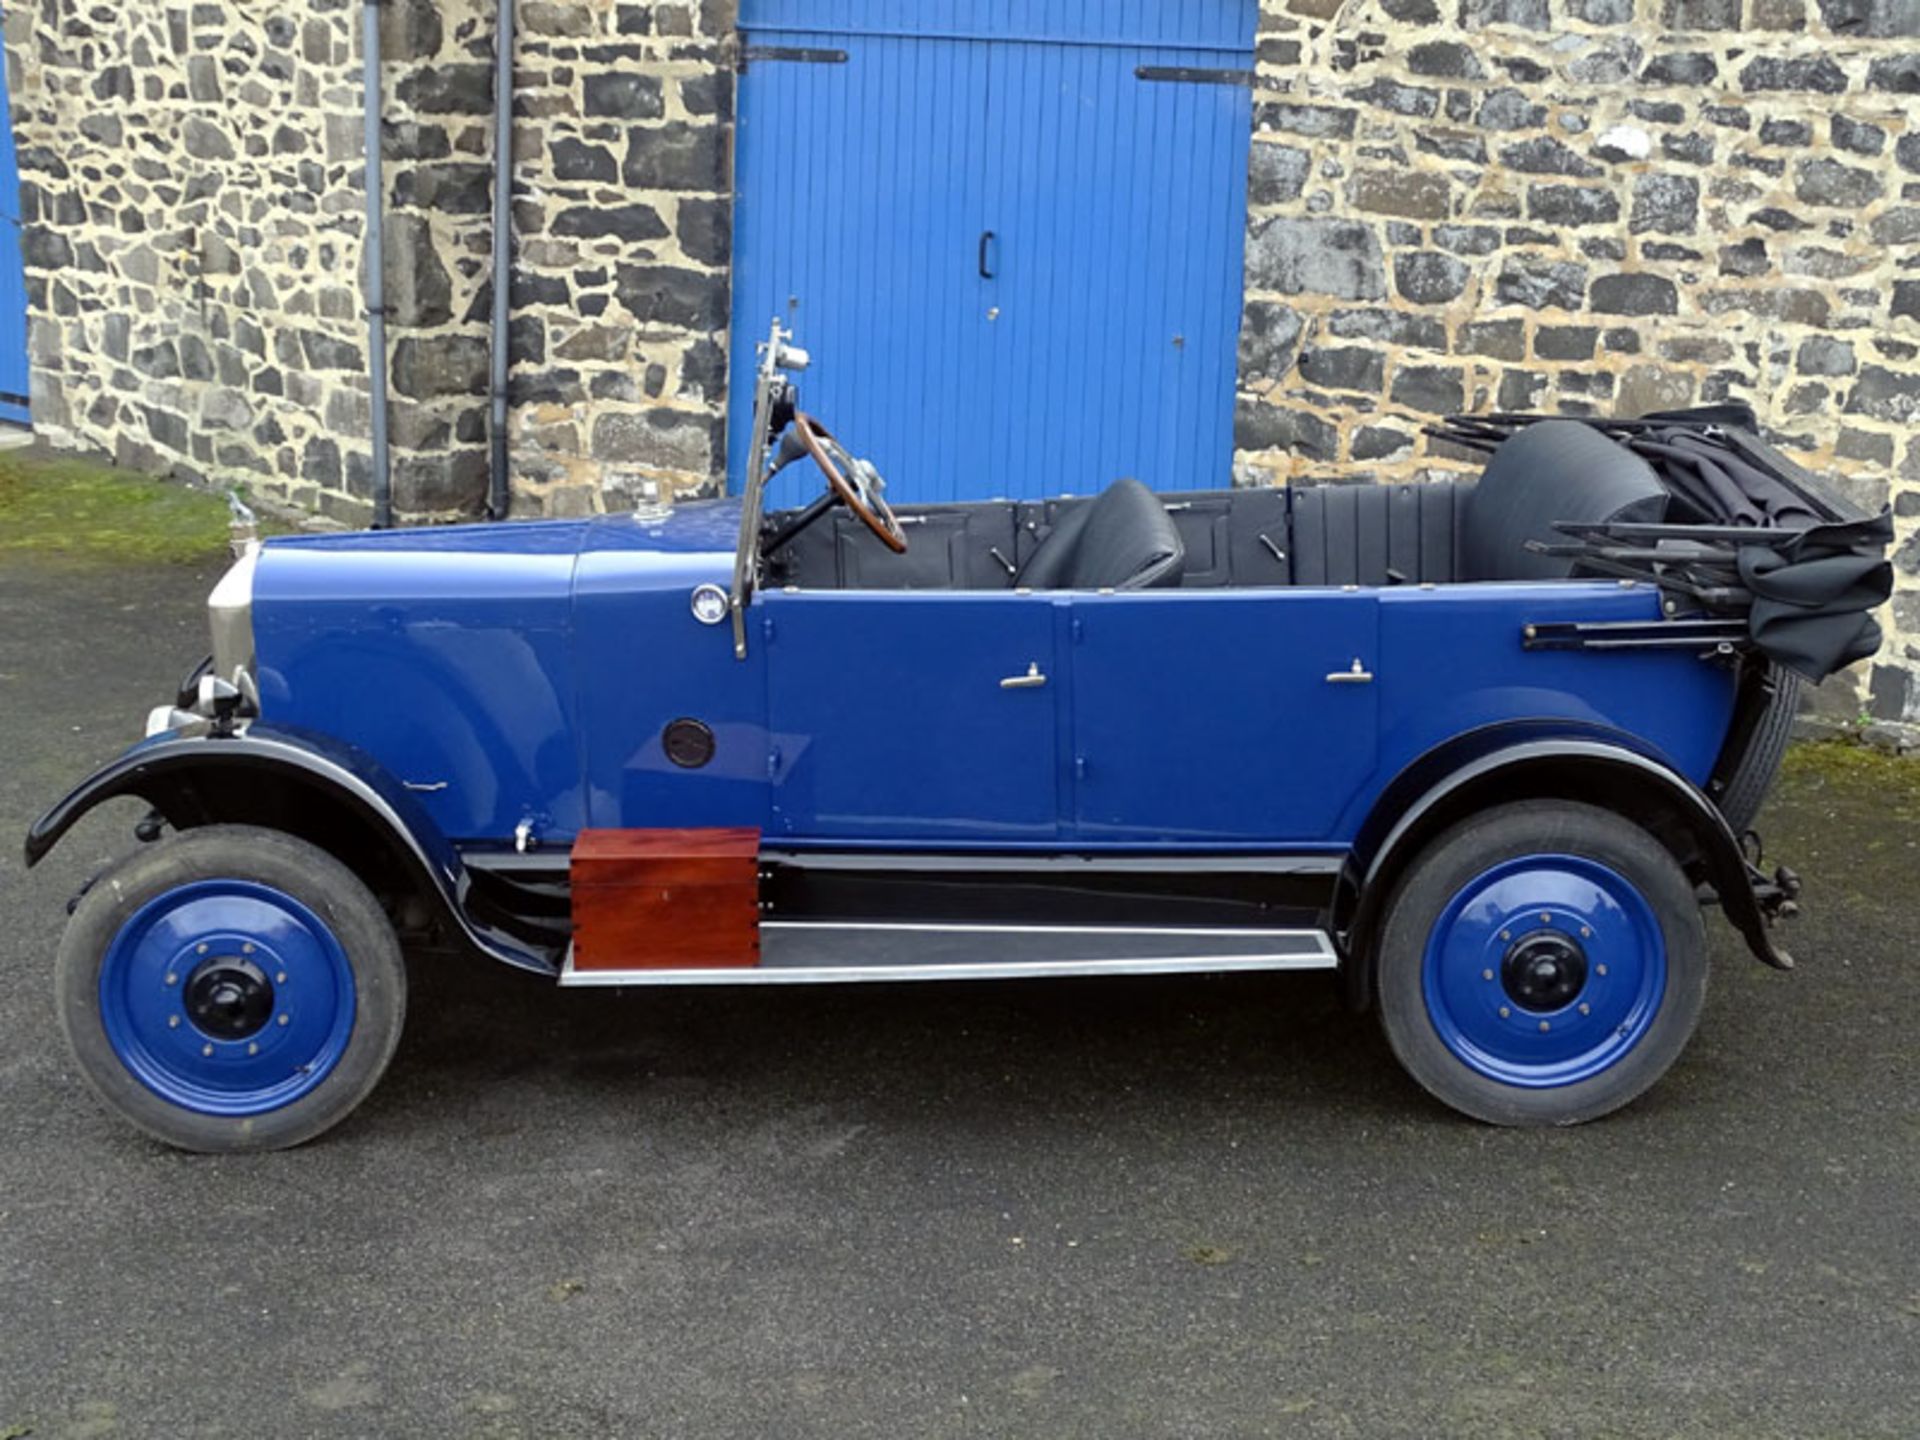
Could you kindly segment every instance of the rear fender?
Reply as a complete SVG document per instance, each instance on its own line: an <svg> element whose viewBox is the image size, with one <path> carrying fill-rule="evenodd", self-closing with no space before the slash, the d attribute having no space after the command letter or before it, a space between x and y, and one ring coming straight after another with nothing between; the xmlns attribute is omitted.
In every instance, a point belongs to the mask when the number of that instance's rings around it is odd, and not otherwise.
<svg viewBox="0 0 1920 1440"><path fill-rule="evenodd" d="M1714 804L1680 773L1628 737L1598 728L1541 733L1540 727L1518 724L1489 727L1449 742L1411 765L1387 789L1359 833L1336 903L1336 919L1352 962L1345 969L1346 999L1356 1009L1372 1002L1372 951L1386 907L1404 871L1421 850L1443 830L1474 813L1521 799L1559 799L1582 802L1619 813L1646 828L1671 851L1695 885L1708 885L1756 958L1778 969L1792 969L1792 958L1775 944L1738 839Z"/></svg>
<svg viewBox="0 0 1920 1440"><path fill-rule="evenodd" d="M37 865L82 817L106 801L137 795L178 831L214 823L258 823L299 835L333 854L380 893L391 892L424 905L427 919L489 958L541 974L556 973L560 957L476 921L468 910L470 876L456 851L418 801L373 760L353 747L288 727L255 724L232 736L168 733L143 741L97 771L32 825L23 848L26 866Z"/></svg>

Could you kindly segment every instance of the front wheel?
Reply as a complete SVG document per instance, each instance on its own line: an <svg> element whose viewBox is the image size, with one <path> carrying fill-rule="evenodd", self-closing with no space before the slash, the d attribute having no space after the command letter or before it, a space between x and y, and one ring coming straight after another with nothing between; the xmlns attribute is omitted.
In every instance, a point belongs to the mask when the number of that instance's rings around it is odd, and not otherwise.
<svg viewBox="0 0 1920 1440"><path fill-rule="evenodd" d="M1531 801L1500 807L1463 822L1432 842L1413 862L1388 904L1378 954L1379 997L1387 1037L1401 1063L1431 1094L1468 1116L1501 1125L1571 1125L1606 1114L1636 1099L1667 1071L1691 1037L1704 1003L1707 969L1703 920L1693 889L1668 851L1646 831L1612 812L1573 802Z"/></svg>
<svg viewBox="0 0 1920 1440"><path fill-rule="evenodd" d="M405 1010L405 970L395 933L375 898L352 872L325 851L279 832L237 825L191 830L143 848L98 879L76 905L55 961L58 1011L71 1048L85 1078L112 1108L148 1134L184 1150L222 1152L287 1148L311 1139L344 1119L376 1085L397 1047Z"/></svg>

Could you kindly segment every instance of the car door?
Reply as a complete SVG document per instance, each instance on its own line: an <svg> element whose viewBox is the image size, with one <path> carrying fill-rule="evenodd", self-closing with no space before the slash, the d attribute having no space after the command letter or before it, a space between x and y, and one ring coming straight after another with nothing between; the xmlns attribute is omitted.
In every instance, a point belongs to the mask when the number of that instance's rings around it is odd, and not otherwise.
<svg viewBox="0 0 1920 1440"><path fill-rule="evenodd" d="M770 840L839 840L935 846L1049 841L1059 834L1059 708L1067 688L1056 679L1056 629L1066 626L1067 605L1044 596L1006 592L768 592L756 596L752 613L766 658L770 731Z"/></svg>
<svg viewBox="0 0 1920 1440"><path fill-rule="evenodd" d="M1084 840L1153 844L1307 844L1331 840L1340 817L1376 764L1377 704L1372 680L1378 636L1378 602L1369 591L1278 589L1258 591L1162 591L1073 596L1071 752L1074 828Z"/></svg>

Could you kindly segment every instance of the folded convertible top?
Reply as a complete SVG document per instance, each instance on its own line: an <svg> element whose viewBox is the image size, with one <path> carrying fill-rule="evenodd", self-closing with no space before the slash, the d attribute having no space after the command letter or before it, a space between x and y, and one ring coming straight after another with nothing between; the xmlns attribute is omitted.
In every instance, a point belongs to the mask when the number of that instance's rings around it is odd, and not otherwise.
<svg viewBox="0 0 1920 1440"><path fill-rule="evenodd" d="M1577 558L1586 573L1652 580L1669 596L1671 614L1745 621L1747 641L1776 662L1816 683L1879 650L1883 634L1872 614L1891 597L1895 575L1887 554L1894 537L1891 511L1870 515L1759 438L1756 417L1745 404L1651 414L1637 419L1578 419L1647 461L1673 498L1664 521L1558 525L1568 542L1539 548ZM1567 417L1500 414L1451 418L1430 432L1449 443L1490 454L1528 425Z"/></svg>

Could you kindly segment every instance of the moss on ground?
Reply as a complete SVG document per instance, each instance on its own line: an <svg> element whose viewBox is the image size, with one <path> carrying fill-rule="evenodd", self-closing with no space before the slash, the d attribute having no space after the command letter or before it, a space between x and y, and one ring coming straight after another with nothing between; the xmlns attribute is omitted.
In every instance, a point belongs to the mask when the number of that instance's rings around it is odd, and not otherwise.
<svg viewBox="0 0 1920 1440"><path fill-rule="evenodd" d="M1829 792L1840 797L1873 801L1884 811L1904 817L1920 816L1920 759L1892 755L1846 739L1797 744L1789 749L1782 771L1783 782L1799 793Z"/></svg>
<svg viewBox="0 0 1920 1440"><path fill-rule="evenodd" d="M170 564L203 561L219 555L228 540L228 507L223 497L172 481L120 471L95 461L37 450L0 452L0 560L11 561L27 556L65 561L129 564Z"/></svg>

